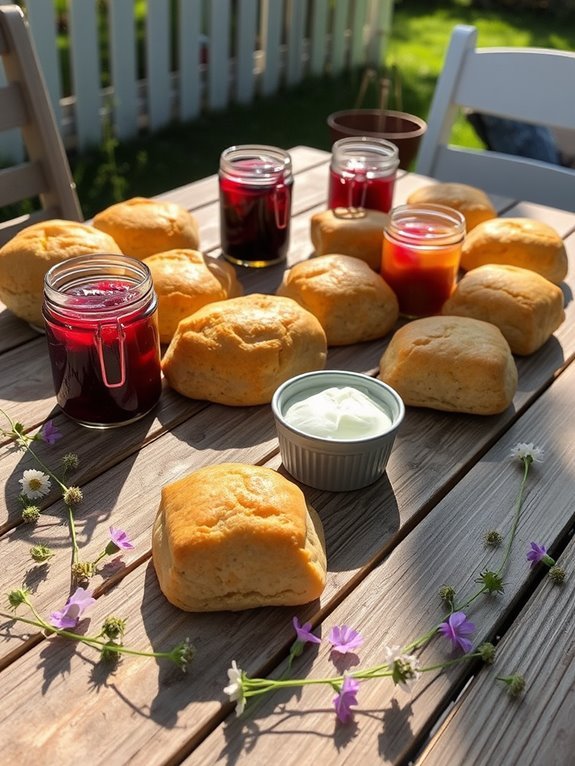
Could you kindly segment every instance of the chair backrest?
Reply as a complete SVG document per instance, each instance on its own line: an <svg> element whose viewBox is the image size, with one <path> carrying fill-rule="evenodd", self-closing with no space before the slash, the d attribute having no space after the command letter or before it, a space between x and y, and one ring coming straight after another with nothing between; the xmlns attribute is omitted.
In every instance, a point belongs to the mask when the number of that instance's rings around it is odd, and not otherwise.
<svg viewBox="0 0 575 766"><path fill-rule="evenodd" d="M12 237L19 229L41 220L60 218L81 221L83 217L64 148L25 18L21 9L15 5L0 5L0 51L5 77L5 85L0 88L0 131L20 130L26 156L20 164L8 166L0 157L0 203L0 209L31 199L40 209L28 214L0 222L0 245Z"/></svg>
<svg viewBox="0 0 575 766"><path fill-rule="evenodd" d="M469 108L475 111L528 123L569 130L575 130L575 53L535 48L476 48L477 33L474 26L457 25L453 31L441 74L437 83L428 118L428 129L422 140L416 168L417 172L444 181L457 181L474 185L490 192L575 211L575 171L553 164L497 152L466 149L449 145L452 127L460 108Z"/></svg>

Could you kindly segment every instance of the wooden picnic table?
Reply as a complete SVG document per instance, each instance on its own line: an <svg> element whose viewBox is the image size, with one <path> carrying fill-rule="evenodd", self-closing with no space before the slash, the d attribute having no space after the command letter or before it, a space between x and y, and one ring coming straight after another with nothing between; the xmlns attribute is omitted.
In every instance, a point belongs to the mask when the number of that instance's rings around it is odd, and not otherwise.
<svg viewBox="0 0 575 766"><path fill-rule="evenodd" d="M322 599L303 607L200 614L183 613L169 604L159 589L151 559L151 530L162 486L204 465L229 461L265 465L283 471L270 406L234 408L186 399L165 387L156 410L135 424L111 431L87 430L64 417L55 403L45 339L0 306L0 407L32 433L51 418L64 437L54 446L36 443L38 454L48 462L70 451L81 458L72 482L81 486L85 498L77 513L77 538L86 561L94 559L107 542L109 525L126 530L136 547L123 556L124 565L90 581L98 600L87 616L87 632L94 633L110 613L127 619L126 645L144 651L168 649L189 636L197 650L186 674L169 661L128 655L114 666L102 662L96 650L6 618L0 619L0 739L3 764L272 764L489 764L570 764L575 762L574 694L575 686L575 543L573 539L575 474L575 320L572 293L575 286L575 214L509 199L493 198L500 215L534 217L553 225L565 240L572 266L565 283L566 320L553 337L531 357L516 358L520 380L512 406L499 416L482 417L408 408L385 477L357 492L333 493L301 487L323 521L327 542L328 580ZM254 702L239 719L223 690L232 659L251 676L283 676L293 636L292 617L312 623L323 644L308 646L292 668L292 675L311 678L337 675L326 640L332 625L351 625L365 637L354 670L383 663L385 645L405 645L440 622L446 613L437 593L443 584L453 584L459 593L473 593L479 573L493 567L503 553L483 545L484 531L495 528L508 535L522 472L520 461L509 458L512 447L521 441L542 447L546 458L531 468L514 546L504 578L504 592L475 600L466 614L477 625L473 643L495 642L498 655L493 666L470 660L422 675L408 694L386 678L362 682L352 723L335 723L332 687L316 685L281 690ZM55 490L46 499L37 525L22 524L19 478L34 462L5 441L0 453L1 508L0 593L7 613L5 594L25 585L42 616L62 607L70 591L70 544L64 504ZM298 146L292 150L295 180L289 265L311 255L310 215L325 208L329 153ZM219 255L219 210L215 175L160 196L191 209L199 222L202 250ZM329 350L327 367L374 374L388 339ZM525 556L530 541L542 542L568 575L562 587L552 584L543 563L531 570ZM257 270L237 269L247 292L275 292L284 266ZM426 666L451 658L445 638L437 637L421 652ZM497 677L520 672L528 682L523 696L513 700ZM428 179L405 173L396 183L395 204ZM48 545L56 554L47 565L33 564L28 550L36 544Z"/></svg>

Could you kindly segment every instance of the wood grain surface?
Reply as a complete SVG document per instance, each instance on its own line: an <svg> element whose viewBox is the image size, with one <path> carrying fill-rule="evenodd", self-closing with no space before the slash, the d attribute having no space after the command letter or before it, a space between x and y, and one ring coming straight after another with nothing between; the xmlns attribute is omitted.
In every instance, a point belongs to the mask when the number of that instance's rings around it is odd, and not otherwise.
<svg viewBox="0 0 575 766"><path fill-rule="evenodd" d="M575 288L575 214L494 197L499 214L533 216L554 225L565 239L572 267L564 286L567 320L535 355L518 359L519 385L512 406L501 415L485 418L408 408L385 476L366 490L334 494L301 486L324 523L329 566L327 586L320 600L300 608L270 608L237 613L187 614L172 607L160 593L150 557L151 530L162 486L203 465L230 461L268 465L284 473L270 406L234 408L186 399L165 387L157 410L131 427L101 432L84 429L65 418L56 407L44 339L5 310L0 312L0 407L34 430L51 417L65 436L54 448L38 443L38 454L48 462L63 452L78 452L81 464L72 482L81 485L85 498L76 515L83 558L92 560L105 545L110 524L126 530L137 546L116 570L93 578L97 601L84 625L92 634L110 613L128 618L126 644L141 650L163 650L190 636L198 651L187 675L165 661L126 656L116 667L104 666L93 649L45 636L8 618L0 620L0 684L5 702L0 708L0 739L6 761L21 764L68 764L84 758L95 764L269 763L281 756L282 763L405 763L418 757L428 763L515 763L498 758L534 753L526 734L541 748L544 726L555 726L561 753L575 752L575 744L560 702L568 703L572 684L550 671L556 699L546 712L542 664L571 654L569 585L552 594L541 573L529 571L523 551L531 539L544 542L572 564L574 444L575 322L572 295ZM365 635L361 666L379 662L384 644L406 642L442 619L437 590L448 579L467 592L494 554L481 545L483 531L493 525L507 531L521 470L507 455L517 441L537 442L546 449L547 459L530 477L516 548L507 573L505 593L473 605L478 641L503 634L497 666L456 665L446 674L426 673L409 697L385 680L362 684L354 723L347 728L333 723L332 689L320 686L279 693L257 704L238 721L222 691L232 658L252 675L281 674L293 638L292 615L311 621L324 638L333 624L351 623ZM41 521L34 527L21 523L18 478L34 462L5 445L0 451L0 557L0 594L25 584L43 616L64 605L70 586L70 553L63 505L56 491L43 500ZM309 215L325 207L329 154L304 146L292 150L296 179L288 265L310 256ZM202 250L219 256L219 212L216 175L162 195L192 210L199 220ZM379 341L329 350L327 367L374 374L390 336ZM492 678L516 658L527 658L537 685L518 707ZM258 270L237 270L247 292L274 292L285 265ZM304 675L333 674L333 664L324 645L303 655L294 670ZM408 173L397 180L395 203L403 202L411 190L431 181ZM57 553L49 565L35 566L28 555L31 544L48 544ZM557 618L556 647L547 647L550 628L539 615L543 604ZM446 656L438 640L422 653L427 663ZM488 713L497 707L506 723L504 735Z"/></svg>

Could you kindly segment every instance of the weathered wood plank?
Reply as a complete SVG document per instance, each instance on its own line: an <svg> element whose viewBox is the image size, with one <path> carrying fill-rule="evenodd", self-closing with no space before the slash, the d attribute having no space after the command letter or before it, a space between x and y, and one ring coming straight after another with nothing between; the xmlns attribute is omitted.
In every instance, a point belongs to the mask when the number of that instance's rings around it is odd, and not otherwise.
<svg viewBox="0 0 575 766"><path fill-rule="evenodd" d="M573 691L575 684L575 664L572 660L573 654L575 579L575 541L571 541L557 560L568 574L565 584L558 589L545 577L530 600L497 647L498 666L478 675L455 704L446 721L418 759L420 766L472 763L477 766L499 763L546 764L559 766L572 763L575 750L575 731L573 727ZM507 699L502 686L492 682L495 675L523 674L527 683L525 695L519 700Z"/></svg>
<svg viewBox="0 0 575 766"><path fill-rule="evenodd" d="M476 590L475 577L500 557L482 546L482 536L488 528L510 529L513 505L521 477L521 466L508 458L510 448L519 441L534 441L545 448L547 460L532 471L514 550L506 576L505 594L481 600L468 612L477 626L476 642L492 638L505 614L512 612L516 600L527 595L533 582L525 555L529 540L544 540L551 543L565 534L575 519L571 495L564 477L575 473L575 421L565 422L565 403L575 382L575 367L571 366L524 416L401 544L323 622L320 633L325 639L330 625L352 624L366 639L359 653L362 668L381 663L384 646L409 642L442 620L437 591L446 582L454 584L460 593L471 594ZM308 763L398 763L410 758L414 738L423 736L472 670L465 663L440 676L434 671L420 678L410 698L386 680L362 683L358 697L359 709L352 727L335 727L332 705L333 690L309 685L300 691L279 693L261 703L253 714L241 719L230 718L194 751L185 764L241 763L266 764L281 753L282 764L298 764L304 753ZM325 677L335 673L326 648L306 653L296 671L303 676ZM421 654L425 666L450 658L439 639ZM500 663L479 673L493 682L494 673L512 671L516 667ZM471 729L451 730L451 739L464 739L487 719L483 714ZM528 648L526 635L506 658L518 662ZM498 715L494 715L482 741L504 728ZM230 647L228 656L249 672L256 670ZM505 696L500 688L491 692L489 710L494 711L496 697ZM475 763L474 759L437 759L435 763ZM526 716L521 714L512 730L518 735ZM509 703L502 701L502 712L509 718ZM545 683L546 673L541 673L541 688ZM490 763L516 762L496 759Z"/></svg>

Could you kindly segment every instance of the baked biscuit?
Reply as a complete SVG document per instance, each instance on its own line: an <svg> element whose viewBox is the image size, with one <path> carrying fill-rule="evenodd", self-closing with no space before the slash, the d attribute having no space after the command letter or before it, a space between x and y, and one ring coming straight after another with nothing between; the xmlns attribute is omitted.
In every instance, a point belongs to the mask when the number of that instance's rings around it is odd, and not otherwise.
<svg viewBox="0 0 575 766"><path fill-rule="evenodd" d="M153 562L162 592L172 604L187 611L239 610L272 605L300 605L318 598L324 589L326 577L325 545L321 521L296 485L270 468L229 463L204 467L162 489L161 502L154 524L152 544Z"/></svg>
<svg viewBox="0 0 575 766"><path fill-rule="evenodd" d="M358 258L366 262L374 271L379 271L381 260L383 240L383 231L389 220L389 216L383 212L359 208L345 208L341 207L334 210L327 210L313 215L311 219L311 239L315 249L314 255L337 254L342 254Z"/></svg>
<svg viewBox="0 0 575 766"><path fill-rule="evenodd" d="M276 388L287 379L301 373L325 368L327 345L325 333L316 317L291 299L272 295L253 294L208 304L181 321L162 361L162 369L169 385L185 396L234 406L269 404Z"/></svg>
<svg viewBox="0 0 575 766"><path fill-rule="evenodd" d="M111 236L89 225L79 222L57 219L53 219L34 224L21 230L0 249L0 298L15 315L38 327L43 326L42 309L45 273L54 265L76 256L101 253L122 254L121 249Z"/></svg>
<svg viewBox="0 0 575 766"><path fill-rule="evenodd" d="M471 318L455 316L434 316L413 321L398 330L392 338L380 361L380 378L398 392L406 405L456 412L487 415L503 412L511 403L518 383L517 369L508 344L499 329L492 324Z"/></svg>
<svg viewBox="0 0 575 766"><path fill-rule="evenodd" d="M443 315L455 315L475 318L492 323L498 327L509 344L512 353L522 355L531 354L543 345L565 319L563 290L540 275L530 270L508 265L490 265L474 268L460 280L454 292L444 305L442 311Z"/></svg>
<svg viewBox="0 0 575 766"><path fill-rule="evenodd" d="M322 256L301 262L285 272L276 294L292 298L317 317L326 333L328 346L338 346L356 343L383 337L391 330L399 315L398 301L394 293L384 280L363 261L350 256L333 254Z"/></svg>
<svg viewBox="0 0 575 766"><path fill-rule="evenodd" d="M242 295L244 290L237 279L235 269L223 260L206 257L200 251L185 249L177 249L151 255L143 260L150 268L158 300L158 317L161 343L169 343L173 336L181 319L191 314L208 303Z"/></svg>
<svg viewBox="0 0 575 766"><path fill-rule="evenodd" d="M438 183L421 187L410 194L407 200L408 204L437 204L453 208L459 211L465 218L467 232L471 231L481 222L495 218L497 213L488 196L483 190L466 184L456 183Z"/></svg>
<svg viewBox="0 0 575 766"><path fill-rule="evenodd" d="M481 224L466 237L462 247L461 268L467 271L486 264L507 264L529 269L538 273L555 284L560 284L567 274L568 262L564 244L558 233L550 226L540 221L524 218L498 218Z"/></svg>
<svg viewBox="0 0 575 766"><path fill-rule="evenodd" d="M193 215L184 208L174 203L138 197L112 205L96 215L93 220L93 225L112 236L116 241L124 254L141 259L157 253L179 248L198 250L199 246L199 234L197 221Z"/></svg>

